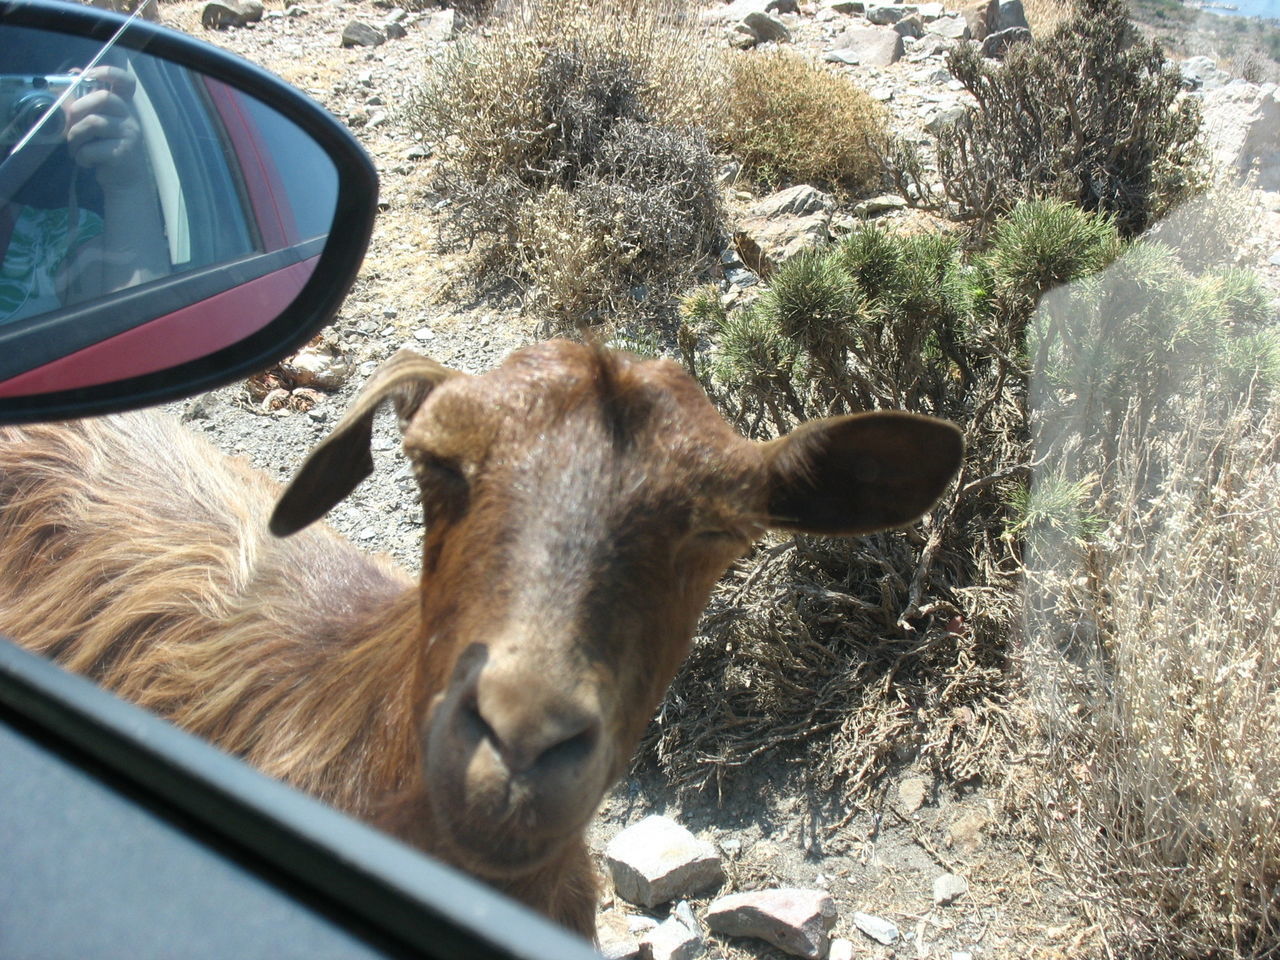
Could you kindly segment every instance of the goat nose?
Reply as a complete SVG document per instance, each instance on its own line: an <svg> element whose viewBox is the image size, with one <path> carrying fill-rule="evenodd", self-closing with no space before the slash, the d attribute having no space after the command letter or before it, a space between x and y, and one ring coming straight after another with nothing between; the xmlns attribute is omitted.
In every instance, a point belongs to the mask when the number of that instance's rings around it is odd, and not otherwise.
<svg viewBox="0 0 1280 960"><path fill-rule="evenodd" d="M534 773L556 766L566 770L586 760L597 746L601 726L598 711L592 708L589 697L542 679L531 681L525 677L515 677L490 670L480 676L470 708L482 737L488 741L512 774Z"/></svg>

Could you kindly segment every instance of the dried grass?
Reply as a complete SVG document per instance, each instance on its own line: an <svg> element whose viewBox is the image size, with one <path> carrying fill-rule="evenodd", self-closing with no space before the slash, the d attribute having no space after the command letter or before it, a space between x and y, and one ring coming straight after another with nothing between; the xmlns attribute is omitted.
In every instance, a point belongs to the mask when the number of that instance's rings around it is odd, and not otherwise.
<svg viewBox="0 0 1280 960"><path fill-rule="evenodd" d="M1126 941L1136 929L1155 956L1273 957L1280 942L1280 644L1280 466L1275 438L1280 434L1280 406L1259 413L1242 401L1223 419L1220 407L1202 398L1185 402L1181 428L1155 438L1131 418L1118 444L1117 513L1097 544L1040 542L1031 575L1041 619L1035 638L1035 691L1052 747L1048 754L1046 809L1050 836L1075 875L1122 921Z"/></svg>
<svg viewBox="0 0 1280 960"><path fill-rule="evenodd" d="M1044 746L1040 806L1048 846L1090 900L1112 946L1129 955L1176 958L1263 958L1280 954L1280 595L1280 332L1268 293L1245 271L1202 265L1202 273L1186 269L1216 212L1195 207L1165 229L1165 243L1137 243L1106 272L1046 300L1031 332L1039 382L1032 387L1038 463L1019 534L1026 539L1027 680Z"/></svg>
<svg viewBox="0 0 1280 960"><path fill-rule="evenodd" d="M730 150L741 160L750 175L772 186L814 182L856 194L875 188L883 174L879 154L887 141L887 114L881 106L845 76L812 63L788 49L739 53L728 57L729 96L734 108L726 117L721 133Z"/></svg>

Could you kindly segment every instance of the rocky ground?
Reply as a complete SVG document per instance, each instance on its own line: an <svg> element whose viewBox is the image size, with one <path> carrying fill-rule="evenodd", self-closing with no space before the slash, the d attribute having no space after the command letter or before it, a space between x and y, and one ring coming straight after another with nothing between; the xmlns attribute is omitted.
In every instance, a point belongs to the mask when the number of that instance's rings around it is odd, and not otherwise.
<svg viewBox="0 0 1280 960"><path fill-rule="evenodd" d="M716 893L789 886L830 892L835 910L834 936L848 939L848 956L933 958L1076 957L1092 952L1097 935L1086 906L1070 897L1054 866L1040 862L1009 811L1007 784L987 784L959 795L907 769L878 813L851 815L827 798L787 794L785 768L763 773L756 790L680 801L651 776L630 778L609 796L591 833L599 851L620 831L652 813L666 813L718 849L726 878L723 887L689 895L697 917ZM165 3L161 20L255 61L316 98L347 124L373 155L382 179L381 211L364 270L326 339L350 371L339 387L273 411L259 393L238 384L173 406L192 428L282 480L336 420L366 374L397 348L407 345L464 371L483 370L537 335L513 298L475 291L465 281L465 258L437 248L433 240L438 198L430 192L428 153L397 123L396 106L422 72L425 59L461 26L447 9L407 14L368 2L306 0L287 9L270 0L261 22L219 31L201 27L202 2ZM899 128L927 142L923 129L962 103L964 95L945 67L943 53L965 26L965 18L945 16L939 3L925 10L893 63L855 50L852 32L872 25L849 4L838 1L776 16L794 43L845 70L889 107ZM416 568L422 527L414 486L389 419L374 435L375 476L329 516L335 526L369 549L390 553L409 569ZM1256 212L1262 224L1248 254L1251 265L1271 274L1280 270L1268 262L1280 247L1280 207L1273 194L1262 194ZM602 929L640 936L672 907L637 908L610 894L602 912ZM1240 114L1224 135L1223 163L1271 99L1270 91L1238 88L1230 95ZM786 957L760 940L713 935L705 943L707 957ZM343 47L341 37L353 19L391 36L374 46ZM708 28L714 42L748 43L736 10ZM899 934L889 945L879 942L854 923L859 912L890 922ZM935 903L935 881L947 873L965 878L966 891L948 903ZM855 212L821 199L821 234ZM743 212L758 198L738 195Z"/></svg>

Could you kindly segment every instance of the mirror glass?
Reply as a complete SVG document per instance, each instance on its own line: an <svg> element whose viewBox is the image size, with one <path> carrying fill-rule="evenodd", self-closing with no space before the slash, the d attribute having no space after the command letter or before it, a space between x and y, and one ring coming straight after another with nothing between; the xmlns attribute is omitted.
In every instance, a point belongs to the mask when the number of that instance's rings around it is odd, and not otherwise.
<svg viewBox="0 0 1280 960"><path fill-rule="evenodd" d="M238 342L275 319L291 303L310 276L334 220L339 176L327 152L299 127L264 103L211 77L138 51L37 29L2 24L0 31L0 380L0 398L96 385L172 367Z"/></svg>

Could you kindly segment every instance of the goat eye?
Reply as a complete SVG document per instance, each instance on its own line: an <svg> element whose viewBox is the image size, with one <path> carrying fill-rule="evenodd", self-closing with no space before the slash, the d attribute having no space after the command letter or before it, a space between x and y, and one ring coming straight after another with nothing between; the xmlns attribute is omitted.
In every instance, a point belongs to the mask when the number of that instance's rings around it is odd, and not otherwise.
<svg viewBox="0 0 1280 960"><path fill-rule="evenodd" d="M465 488L468 481L465 473L460 465L455 461L424 455L415 461L416 471L419 482L425 487L453 490Z"/></svg>

